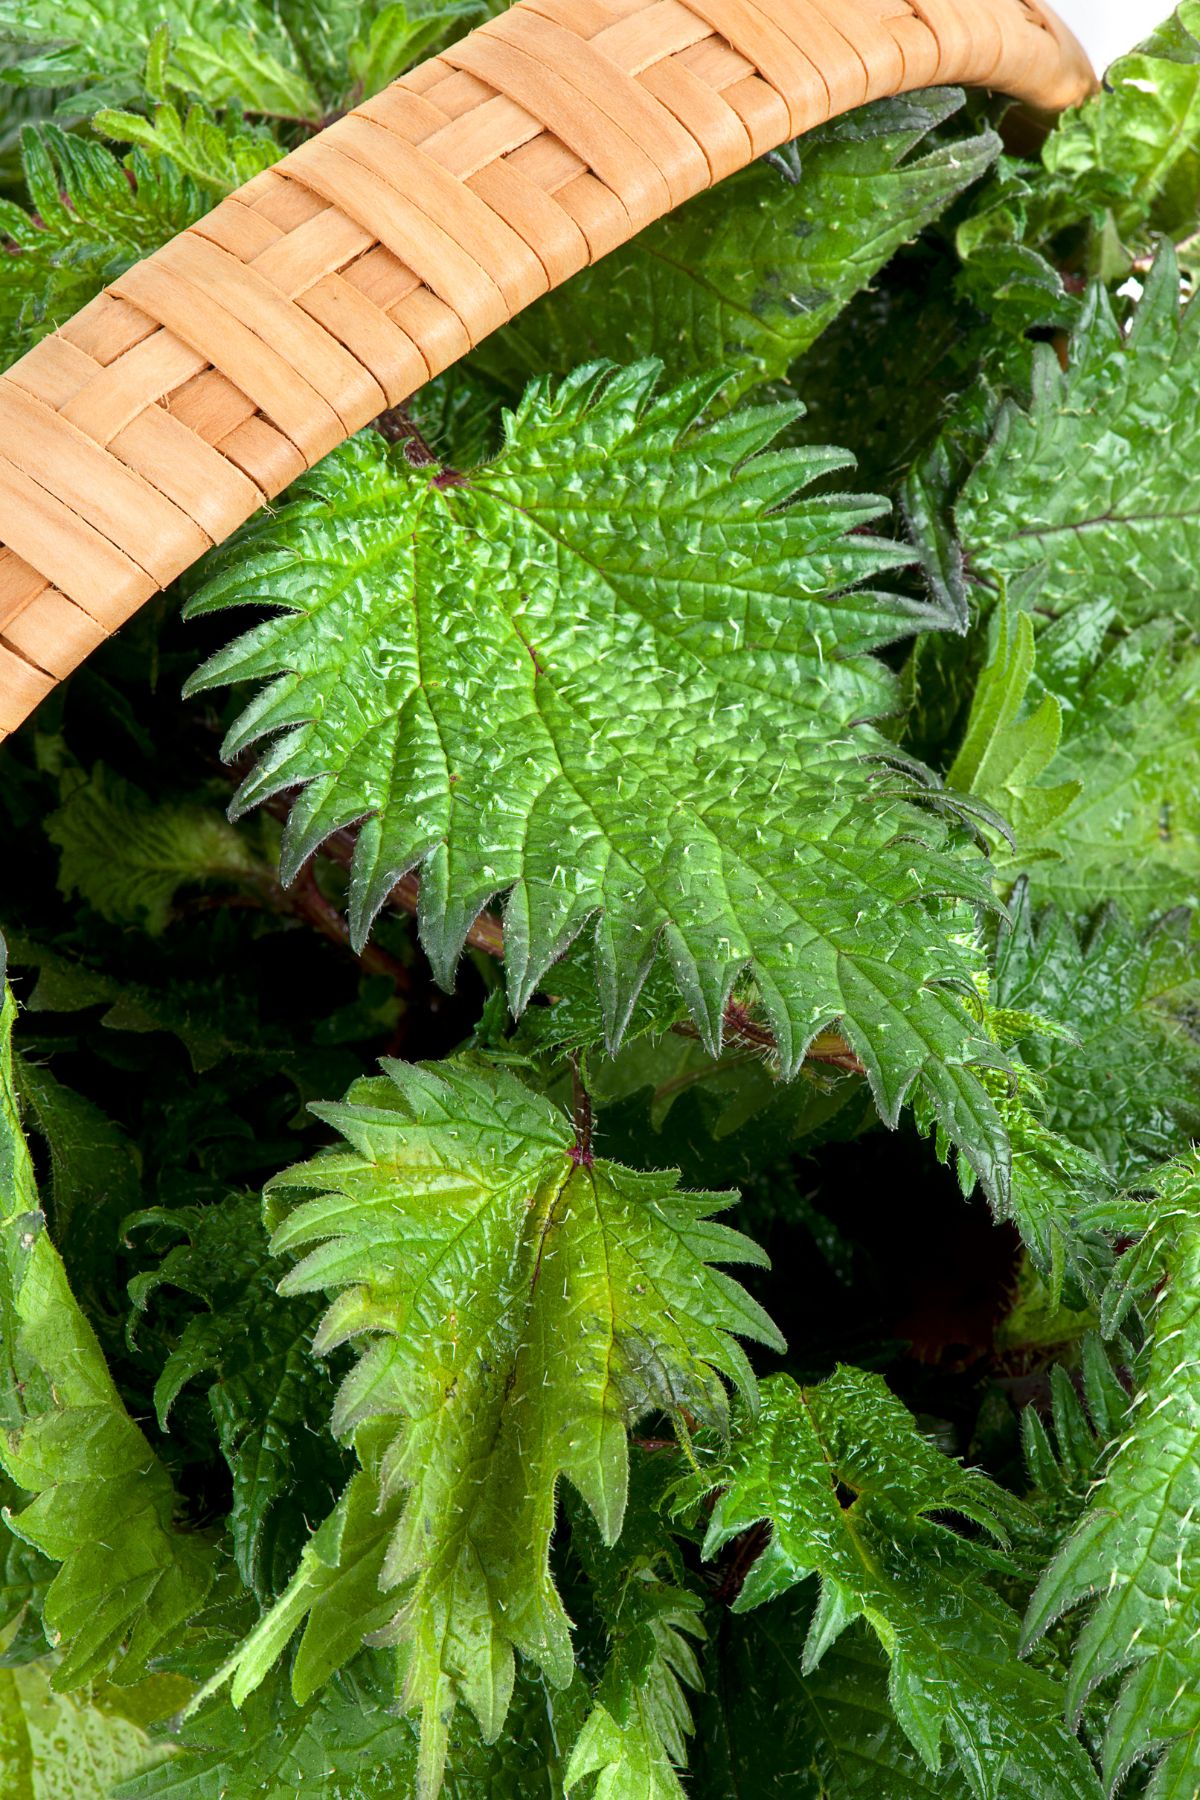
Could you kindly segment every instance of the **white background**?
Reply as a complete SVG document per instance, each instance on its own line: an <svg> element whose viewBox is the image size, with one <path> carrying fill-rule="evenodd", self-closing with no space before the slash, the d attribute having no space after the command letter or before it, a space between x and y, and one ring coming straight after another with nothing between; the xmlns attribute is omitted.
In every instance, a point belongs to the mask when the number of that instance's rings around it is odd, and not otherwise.
<svg viewBox="0 0 1200 1800"><path fill-rule="evenodd" d="M1089 52L1094 63L1101 72L1113 58L1145 38L1157 24L1171 12L1175 0L1105 0L1056 0L1049 0L1061 17L1070 25Z"/></svg>

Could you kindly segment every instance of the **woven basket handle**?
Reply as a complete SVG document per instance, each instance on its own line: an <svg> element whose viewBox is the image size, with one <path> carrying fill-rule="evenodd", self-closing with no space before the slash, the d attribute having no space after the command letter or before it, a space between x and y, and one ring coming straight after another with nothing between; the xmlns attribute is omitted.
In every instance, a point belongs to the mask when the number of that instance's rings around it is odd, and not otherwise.
<svg viewBox="0 0 1200 1800"><path fill-rule="evenodd" d="M1095 84L1086 54L1049 8L1029 0L524 0L333 124L125 274L0 377L0 739L127 617L339 442L411 393L534 300L666 212L781 143L871 99L941 83L989 86L1049 112L1081 100Z"/></svg>

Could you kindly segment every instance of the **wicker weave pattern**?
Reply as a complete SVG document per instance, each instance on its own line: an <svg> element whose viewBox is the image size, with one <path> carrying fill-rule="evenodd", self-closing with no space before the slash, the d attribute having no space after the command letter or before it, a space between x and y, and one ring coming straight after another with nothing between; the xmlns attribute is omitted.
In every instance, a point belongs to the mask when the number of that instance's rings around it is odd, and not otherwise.
<svg viewBox="0 0 1200 1800"><path fill-rule="evenodd" d="M1056 18L1032 0L524 0L327 129L126 274L0 378L0 739L138 607L348 435L409 394L532 301L678 204L782 142L872 98L943 82L989 85L1051 110L1082 98L1094 81L1085 56Z"/></svg>

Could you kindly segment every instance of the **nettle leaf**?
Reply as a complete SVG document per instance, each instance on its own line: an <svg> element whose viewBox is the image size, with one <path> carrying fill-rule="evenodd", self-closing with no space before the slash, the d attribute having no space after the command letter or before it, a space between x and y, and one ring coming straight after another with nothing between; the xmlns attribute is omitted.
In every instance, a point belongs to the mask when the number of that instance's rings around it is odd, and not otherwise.
<svg viewBox="0 0 1200 1800"><path fill-rule="evenodd" d="M360 99L395 78L445 38L465 28L485 7L462 0L406 6L398 0L171 0L63 0L0 0L0 34L27 52L7 67L2 78L13 84L73 89L59 102L62 115L77 118L88 102L118 105L142 99L144 90L163 100L168 86L216 107L234 100L251 113L318 124L329 110Z"/></svg>
<svg viewBox="0 0 1200 1800"><path fill-rule="evenodd" d="M1027 887L1013 900L1013 929L1002 937L997 956L994 999L999 1007L1037 1009L1070 1025L1070 1039L1024 1035L1019 1052L1037 1075L1046 1125L1101 1160L1114 1181L1125 1187L1143 1181L1160 1161L1184 1153L1200 1122L1200 938L1188 912L1172 912L1146 930L1137 929L1119 909L1107 907L1082 938L1060 912L1050 909L1035 917Z"/></svg>
<svg viewBox="0 0 1200 1800"><path fill-rule="evenodd" d="M823 1654L817 1667L804 1671L805 1648L813 1618L812 1598L806 1585L748 1614L727 1618L704 1665L706 1696L698 1703L696 1746L688 1792L698 1800L728 1800L731 1795L753 1796L753 1800L966 1800L972 1791L952 1759L938 1772L927 1769L896 1722L888 1699L887 1660L867 1626L856 1620ZM1019 1791L1004 1781L999 1792L1019 1800Z"/></svg>
<svg viewBox="0 0 1200 1800"><path fill-rule="evenodd" d="M295 1704L282 1677L269 1681L240 1712L224 1698L208 1703L182 1726L180 1752L167 1763L130 1776L113 1790L113 1800L284 1800L392 1800L410 1790L417 1748L412 1724L395 1716L382 1656L363 1653L306 1706Z"/></svg>
<svg viewBox="0 0 1200 1800"><path fill-rule="evenodd" d="M1032 864L1040 851L1052 852L1033 869L1032 882L1040 899L1054 900L1079 916L1104 900L1118 900L1136 919L1144 920L1170 906L1200 900L1200 650L1170 618L1151 620L1124 635L1108 636L1113 614L1104 601L1086 602L1040 634L1033 700L1040 688L1062 701L1063 737L1045 779L1071 778L1082 790L1063 815L1031 837L1025 859Z"/></svg>
<svg viewBox="0 0 1200 1800"><path fill-rule="evenodd" d="M1002 844L997 849L1001 867L1010 862L1018 864L1040 856L1036 846L1078 798L1083 784L1079 781L1051 785L1042 779L1053 762L1062 737L1062 705L1054 694L1046 693L1033 711L1023 711L1036 659L1034 631L1029 613L1019 612L1011 622L1007 602L1002 600L994 618L992 653L978 679L962 745L946 777L947 785L978 796L999 812L1014 834L1008 856Z"/></svg>
<svg viewBox="0 0 1200 1800"><path fill-rule="evenodd" d="M1169 245L1157 257L1128 332L1123 332L1106 291L1098 282L1089 289L1064 372L1052 345L1041 345L1035 353L1033 389L1028 411L1009 400L1001 409L988 448L961 490L956 509L957 532L974 580L988 583L1015 578L1044 564L1038 611L1059 616L1087 597L1107 598L1128 627L1174 612L1193 627L1200 623L1194 573L1200 553L1200 417L1190 402L1200 372L1200 305L1179 310L1179 265Z"/></svg>
<svg viewBox="0 0 1200 1800"><path fill-rule="evenodd" d="M770 162L759 161L656 223L534 306L471 353L474 364L518 390L525 378L547 371L565 375L585 356L625 361L648 353L660 357L672 379L730 368L725 404L762 381L779 379L886 262L991 166L1001 146L991 129L945 139L914 153L964 105L960 89L933 89L868 106L813 131Z"/></svg>
<svg viewBox="0 0 1200 1800"><path fill-rule="evenodd" d="M1062 1726L1062 1697L1052 1678L1019 1662L1016 1651L1019 1620L986 1583L996 1557L930 1516L954 1511L1001 1540L1016 1503L983 1477L963 1469L922 1437L911 1417L878 1376L843 1367L818 1387L802 1389L784 1375L763 1383L760 1415L744 1423L715 1478L719 1487L704 1542L707 1557L745 1531L769 1522L771 1538L748 1575L735 1606L741 1611L772 1599L813 1574L820 1576L820 1597L806 1640L802 1669L809 1674L853 1619L862 1616L872 1627L890 1658L889 1695L899 1723L927 1767L939 1769L942 1737L948 1734L966 1782L979 1800L994 1800L1005 1772L1030 1799L1081 1800L1100 1791L1082 1745Z"/></svg>
<svg viewBox="0 0 1200 1800"><path fill-rule="evenodd" d="M171 101L158 101L150 119L123 109L102 107L92 118L92 129L109 139L135 146L151 158L168 157L175 167L213 195L224 196L279 160L285 152L264 127L249 127L235 110L218 116L198 102L193 102L183 115Z"/></svg>
<svg viewBox="0 0 1200 1800"><path fill-rule="evenodd" d="M46 1595L44 1617L48 1636L64 1653L52 1679L56 1688L71 1688L102 1672L124 1644L117 1674L122 1684L138 1680L149 1658L168 1645L202 1603L212 1575L209 1545L174 1528L176 1501L169 1479L120 1401L95 1337L69 1290L61 1262L45 1230L20 1124L10 1053L15 1003L5 987L0 1023L0 1191L5 1201L0 1318L4 1355L1 1462L13 1480L34 1497L10 1522L19 1535L61 1566Z"/></svg>
<svg viewBox="0 0 1200 1800"><path fill-rule="evenodd" d="M162 1765L171 1757L171 1745L153 1739L145 1726L170 1712L185 1697L187 1685L169 1677L150 1676L131 1689L100 1685L82 1696L57 1692L53 1684L55 1659L0 1667L0 1789L8 1800L110 1800L115 1782Z"/></svg>
<svg viewBox="0 0 1200 1800"><path fill-rule="evenodd" d="M722 1375L751 1397L754 1380L734 1332L780 1348L781 1341L764 1313L713 1261L765 1261L748 1239L709 1218L729 1197L678 1192L674 1174L642 1174L591 1158L563 1113L506 1073L469 1061L428 1067L388 1063L382 1076L356 1084L343 1105L317 1108L346 1145L275 1179L270 1194L317 1191L277 1228L273 1246L282 1253L314 1246L280 1284L284 1294L331 1293L317 1348L365 1338L363 1356L338 1393L334 1432L356 1436L365 1468L312 1543L290 1588L229 1666L235 1700L251 1690L307 1615L292 1685L301 1701L372 1631L399 1643L405 1703L422 1712L421 1793L436 1793L456 1702L465 1701L489 1742L501 1731L512 1691L515 1648L563 1687L574 1669L568 1621L547 1564L558 1480L565 1475L592 1511L605 1544L621 1533L628 1482L627 1426L654 1409L722 1425L727 1407Z"/></svg>
<svg viewBox="0 0 1200 1800"><path fill-rule="evenodd" d="M251 111L317 120L322 114L321 100L299 63L279 9L259 0L115 0L0 0L0 36L33 52L9 63L4 79L15 84L65 88L86 83L109 105L140 96L147 61L164 24L169 28L171 53L168 79L205 102L220 104L235 98ZM68 108L77 116L82 108L78 99Z"/></svg>
<svg viewBox="0 0 1200 1800"><path fill-rule="evenodd" d="M167 1431L170 1410L188 1382L209 1378L209 1402L220 1448L234 1479L229 1524L237 1567L244 1582L264 1601L285 1585L308 1534L307 1521L332 1505L348 1474L345 1459L313 1425L330 1414L334 1390L329 1364L313 1355L311 1340L321 1309L311 1301L282 1299L276 1291L277 1267L270 1258L256 1198L233 1198L217 1207L143 1211L126 1228L154 1228L180 1238L155 1269L134 1279L129 1291L139 1312L147 1310L154 1291L167 1284L198 1297L208 1308L187 1320L158 1377L153 1395L161 1429Z"/></svg>
<svg viewBox="0 0 1200 1800"><path fill-rule="evenodd" d="M204 882L260 882L270 871L244 832L239 832L214 808L191 802L155 805L144 792L97 763L89 777L79 782L46 824L46 834L59 850L59 890L65 895L79 894L102 917L119 924L138 923L153 934L163 931L170 919L176 894L181 887Z"/></svg>
<svg viewBox="0 0 1200 1800"><path fill-rule="evenodd" d="M32 211L0 197L0 239L4 253L4 280L0 285L0 362L6 365L67 319L120 273L200 217L211 205L211 196L167 160L152 161L137 149L124 162L105 147L48 124L22 132L22 165Z"/></svg>
<svg viewBox="0 0 1200 1800"><path fill-rule="evenodd" d="M995 654L977 684L967 739L947 779L950 786L962 785L996 808L1014 827L1015 845L996 844L993 860L998 879L1009 881L1026 870L1038 900L1052 900L1079 917L1106 900L1119 900L1137 920L1200 899L1200 652L1168 617L1147 622L1127 634L1113 633L1113 610L1104 600L1085 600L1043 631L1037 641L1035 672L1033 622L1022 613L1011 650L1001 616ZM978 768L971 756L982 732L992 731Z"/></svg>
<svg viewBox="0 0 1200 1800"><path fill-rule="evenodd" d="M794 1073L814 1035L835 1021L868 1068L879 1107L889 1123L918 1075L994 1187L1004 1186L1004 1135L967 1062L991 1053L951 989L970 986L969 963L940 914L940 895L992 904L986 865L952 838L910 780L882 767L885 743L865 721L894 705L894 678L869 651L912 628L913 604L854 586L901 567L908 553L865 532L883 503L829 494L788 504L798 488L843 464L838 451L762 452L788 413L769 407L698 426L713 381L655 396L656 364L586 368L556 385L535 382L507 427L498 459L466 477L411 468L401 453L365 434L325 461L278 514L259 520L216 560L191 612L266 603L274 612L201 668L189 690L266 678L225 742L228 756L275 735L236 799L237 811L299 785L282 851L288 881L331 830L359 819L350 914L356 944L399 876L421 865L421 936L440 980L448 984L470 923L490 897L507 890L505 937L509 994L517 1012L590 916L609 1042L619 1039L661 938L684 997L708 1047L718 1049L724 1003L744 969L753 975L785 1075Z"/></svg>
<svg viewBox="0 0 1200 1800"><path fill-rule="evenodd" d="M1077 1716L1097 1684L1126 1671L1104 1735L1104 1776L1111 1792L1137 1762L1150 1757L1156 1765L1147 1793L1148 1800L1184 1795L1200 1784L1200 1708L1195 1679L1195 1646L1200 1630L1200 1392L1200 1163L1195 1155L1165 1171L1157 1181L1149 1234L1133 1253L1137 1287L1159 1280L1148 1310L1153 1332L1143 1382L1119 1429L1123 1434L1079 1528L1046 1573L1031 1604L1025 1634L1032 1641L1069 1609L1098 1597L1075 1646L1068 1689L1069 1707ZM1132 1278L1119 1264L1115 1280L1128 1288Z"/></svg>
<svg viewBox="0 0 1200 1800"><path fill-rule="evenodd" d="M1118 59L1106 72L1103 91L1063 116L1043 147L1043 163L1055 175L1094 191L1106 201L1116 226L1125 238L1139 239L1157 231L1179 238L1190 237L1200 224L1200 3L1185 0L1137 51Z"/></svg>
<svg viewBox="0 0 1200 1800"><path fill-rule="evenodd" d="M678 1771L686 1766L692 1726L689 1696L703 1686L697 1652L706 1635L701 1597L688 1589L679 1554L663 1520L663 1479L655 1480L654 1453L635 1462L628 1513L616 1548L605 1547L594 1521L581 1507L569 1505L572 1559L582 1566L584 1599L603 1631L607 1656L591 1709L575 1741L564 1777L567 1794L594 1773L593 1800L625 1800L634 1793L649 1800L684 1800ZM586 1624L575 1619L581 1662L587 1658Z"/></svg>

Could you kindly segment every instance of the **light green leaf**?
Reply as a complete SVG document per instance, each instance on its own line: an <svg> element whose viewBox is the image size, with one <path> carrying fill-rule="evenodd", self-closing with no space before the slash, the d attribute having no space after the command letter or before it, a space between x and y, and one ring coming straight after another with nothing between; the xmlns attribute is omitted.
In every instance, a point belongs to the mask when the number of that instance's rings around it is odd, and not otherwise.
<svg viewBox="0 0 1200 1800"><path fill-rule="evenodd" d="M1042 688L1062 705L1062 738L1045 778L1081 789L1066 811L1028 839L1022 860L1032 867L1031 883L1038 900L1053 900L1078 917L1093 911L1101 901L1117 901L1140 923L1173 906L1200 902L1200 648L1169 617L1149 620L1127 634L1108 635L1112 611L1101 601L1082 603L1039 635L1037 671L1031 701Z"/></svg>
<svg viewBox="0 0 1200 1800"><path fill-rule="evenodd" d="M1192 236L1200 224L1200 3L1184 0L1138 49L1118 59L1106 73L1103 91L1064 115L1045 143L1043 159L1051 174L1104 196L1120 234L1136 242L1161 231L1178 239Z"/></svg>
<svg viewBox="0 0 1200 1800"><path fill-rule="evenodd" d="M46 824L47 835L59 850L59 889L65 896L77 893L103 917L119 924L138 923L154 935L166 929L179 888L209 881L262 883L271 873L246 834L233 828L216 809L193 803L155 805L142 791L97 763L88 778L80 782Z"/></svg>
<svg viewBox="0 0 1200 1800"><path fill-rule="evenodd" d="M1134 1253L1139 1288L1161 1282L1148 1307L1152 1336L1147 1364L1101 1485L1093 1493L1081 1525L1046 1573L1030 1606L1026 1636L1033 1641L1069 1609L1098 1596L1075 1646L1068 1692L1070 1709L1077 1715L1095 1686L1122 1672L1124 1679L1108 1720L1104 1744L1104 1775L1113 1792L1135 1763L1150 1757L1156 1764L1146 1800L1181 1800L1200 1784L1200 1705L1195 1679L1195 1645L1200 1632L1200 1349L1200 1162L1194 1154L1159 1177L1150 1210L1149 1233ZM1131 1277L1118 1265L1117 1280L1127 1285Z"/></svg>
<svg viewBox="0 0 1200 1800"><path fill-rule="evenodd" d="M183 116L172 102L164 100L155 105L152 119L119 108L102 108L92 117L92 128L105 137L138 147L152 158L169 157L176 168L219 197L225 195L280 159L285 152L265 131L247 128L237 115L228 114L219 119L199 102L194 102Z"/></svg>
<svg viewBox="0 0 1200 1800"><path fill-rule="evenodd" d="M16 1005L6 987L0 1017L0 1193L4 1200L0 1325L4 1356L0 1458L7 1473L34 1498L10 1522L20 1535L61 1566L46 1596L44 1618L48 1636L63 1652L53 1685L66 1689L101 1673L124 1644L118 1671L122 1683L134 1681L202 1603L211 1578L210 1550L203 1540L175 1529L176 1499L169 1480L120 1400L92 1331L70 1292L61 1263L46 1232L21 1131L10 1047Z"/></svg>
<svg viewBox="0 0 1200 1800"><path fill-rule="evenodd" d="M564 1474L592 1510L604 1543L617 1539L625 1513L628 1470L627 1426L652 1409L722 1423L727 1406L722 1374L750 1396L754 1381L734 1332L778 1345L777 1333L759 1307L712 1262L764 1260L749 1240L709 1219L724 1197L679 1193L674 1175L643 1175L592 1159L563 1114L508 1075L468 1061L428 1067L386 1063L384 1076L357 1084L343 1105L319 1108L346 1145L277 1179L270 1192L317 1191L277 1228L278 1251L315 1246L281 1284L284 1293L328 1292L334 1297L316 1340L320 1349L364 1337L364 1354L338 1394L334 1431L356 1435L365 1470L309 1547L292 1587L218 1679L233 1675L235 1698L250 1692L307 1614L293 1680L302 1698L387 1614L401 1653L405 1702L422 1710L421 1794L437 1792L456 1702L466 1701L489 1742L501 1731L512 1691L515 1648L563 1687L574 1671L568 1622L547 1563L558 1480ZM360 1596L347 1604L347 1580Z"/></svg>
<svg viewBox="0 0 1200 1800"><path fill-rule="evenodd" d="M142 1771L161 1766L171 1755L168 1744L153 1741L137 1717L141 1711L163 1716L179 1703L181 1685L152 1677L138 1690L103 1688L76 1696L58 1692L53 1683L55 1665L52 1658L15 1667L0 1667L0 1788L5 1800L110 1800L113 1784Z"/></svg>
<svg viewBox="0 0 1200 1800"><path fill-rule="evenodd" d="M1062 913L1050 909L1035 919L1027 888L1020 890L1014 905L1014 929L1002 938L997 959L994 998L1000 1008L1037 1008L1071 1026L1070 1040L1022 1034L1019 1053L1038 1078L1046 1127L1099 1158L1118 1186L1137 1185L1163 1160L1183 1153L1200 1125L1200 943L1188 913L1171 913L1143 932L1115 908L1105 909L1082 939Z"/></svg>
<svg viewBox="0 0 1200 1800"><path fill-rule="evenodd" d="M120 104L141 94L145 68L153 47L161 64L161 27L170 28L171 51L165 78L202 100L217 106L233 98L253 112L314 119L321 117L322 103L302 68L278 8L260 0L105 0L0 0L0 36L35 52L9 63L4 78L18 85L99 86L106 104Z"/></svg>
<svg viewBox="0 0 1200 1800"><path fill-rule="evenodd" d="M999 812L1015 834L1011 861L1027 862L1026 845L1045 835L1078 798L1083 786L1078 780L1049 787L1040 780L1054 760L1061 736L1062 708L1055 696L1047 692L1033 713L1021 716L1034 666L1034 630L1029 614L1022 612L1011 622L1007 602L1002 602L996 613L992 654L978 680L963 742L947 776L947 785L978 796ZM1001 868L1011 859L999 848Z"/></svg>
<svg viewBox="0 0 1200 1800"><path fill-rule="evenodd" d="M7 240L4 280L0 285L0 364L6 365L66 320L120 273L204 214L212 198L168 162L153 162L136 150L127 166L104 146L46 124L22 132L22 166L32 211L0 197L0 239Z"/></svg>
<svg viewBox="0 0 1200 1800"><path fill-rule="evenodd" d="M759 1522L770 1522L771 1540L752 1567L736 1604L740 1611L779 1595L813 1573L820 1576L820 1596L806 1642L802 1671L811 1672L854 1617L869 1622L891 1660L889 1693L899 1724L930 1770L939 1769L942 1734L949 1735L967 1784L979 1800L994 1800L1006 1771L1030 1800L1082 1800L1100 1793L1087 1757L1061 1723L1062 1699L1051 1679L1017 1661L1017 1619L984 1579L994 1557L929 1516L954 1511L996 1536L1014 1503L991 1483L965 1470L928 1443L879 1377L844 1368L818 1387L802 1389L783 1375L763 1384L760 1416L746 1422L714 1477L718 1490L704 1543L707 1556Z"/></svg>
<svg viewBox="0 0 1200 1800"><path fill-rule="evenodd" d="M1038 612L1057 617L1090 598L1109 600L1127 627L1175 612L1192 627L1200 626L1194 571L1200 556L1200 415L1190 401L1200 373L1200 305L1180 311L1178 262L1168 245L1155 262L1128 333L1123 332L1103 285L1090 288L1064 371L1052 346L1042 345L1036 353L1033 390L1028 411L1011 401L1003 405L985 454L967 480L957 504L957 533L975 580L992 586L1044 565Z"/></svg>
<svg viewBox="0 0 1200 1800"><path fill-rule="evenodd" d="M426 6L418 4L411 8L400 0L391 0L371 16L367 32L350 44L347 56L348 75L353 79L356 100L366 99L387 85L433 50L439 41L478 20L485 10L483 0L447 0L446 4ZM370 12L368 8L360 8L360 15Z"/></svg>

